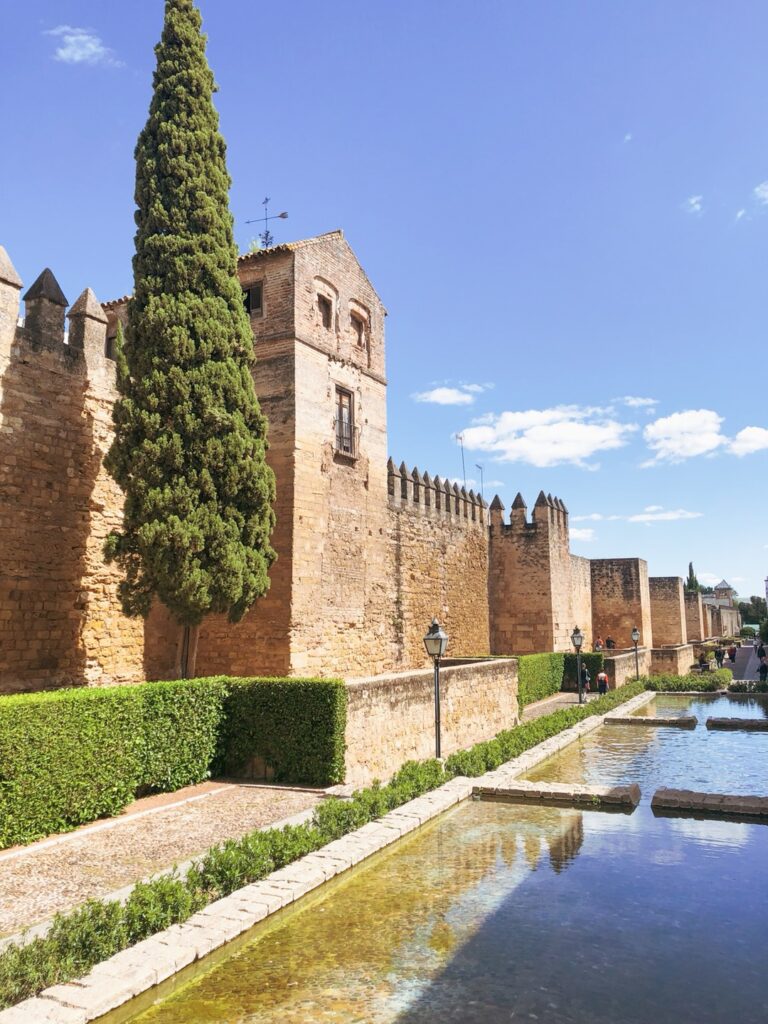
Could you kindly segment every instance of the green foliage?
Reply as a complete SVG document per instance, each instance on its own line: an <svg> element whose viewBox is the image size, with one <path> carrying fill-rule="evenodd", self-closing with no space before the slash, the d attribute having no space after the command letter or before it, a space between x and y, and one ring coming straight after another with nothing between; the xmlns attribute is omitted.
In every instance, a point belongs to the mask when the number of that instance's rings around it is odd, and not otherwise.
<svg viewBox="0 0 768 1024"><path fill-rule="evenodd" d="M581 656L582 664L586 666L591 678L591 688L596 685L595 681L598 674L604 667L605 656L604 652L584 652ZM577 657L575 653L566 653L564 657L563 689L570 690L577 690Z"/></svg>
<svg viewBox="0 0 768 1024"><path fill-rule="evenodd" d="M732 679L731 669L723 668L702 674L690 674L682 676L663 674L646 677L641 680L647 689L659 692L713 692L726 688Z"/></svg>
<svg viewBox="0 0 768 1024"><path fill-rule="evenodd" d="M743 638L754 638L757 634L759 630L750 626L746 626L741 628L739 632L739 636Z"/></svg>
<svg viewBox="0 0 768 1024"><path fill-rule="evenodd" d="M269 587L268 570L276 555L269 542L274 523L275 478L265 459L267 424L257 402L250 367L253 357L252 336L237 275L224 144L212 100L214 80L206 59L200 14L191 0L166 0L165 21L157 59L149 117L136 145L136 250L134 258L134 294L128 306L128 332L118 379L120 397L114 408L115 438L105 464L126 495L122 531L110 534L104 552L124 570L119 594L126 614L146 616L157 597L182 625L196 625L209 613L223 613L236 622Z"/></svg>
<svg viewBox="0 0 768 1024"><path fill-rule="evenodd" d="M471 750L452 755L443 766L438 760L405 763L386 786L376 783L345 800L330 798L322 801L314 812L312 824L256 831L212 848L183 880L174 875L164 875L136 886L125 905L92 900L67 915L58 915L48 935L23 946L12 944L0 953L0 1010L34 995L49 986L84 975L98 963L131 944L183 920L209 903L225 896L435 788L456 775L477 776L591 715L604 713L641 692L644 685L633 683L585 705L560 710L499 734L494 740L475 745Z"/></svg>
<svg viewBox="0 0 768 1024"><path fill-rule="evenodd" d="M728 687L728 691L732 693L768 693L768 682L742 680L731 683Z"/></svg>
<svg viewBox="0 0 768 1024"><path fill-rule="evenodd" d="M220 677L111 688L68 690L0 698L0 848L23 843L103 817L118 814L136 795L151 791L170 791L207 779L214 770L242 768L252 756L263 756L281 780L322 785L343 780L346 689L340 680L239 680Z"/></svg>
<svg viewBox="0 0 768 1024"><path fill-rule="evenodd" d="M743 621L750 623L759 623L768 617L768 606L765 598L756 595L751 597L748 602L743 601L739 602L737 606Z"/></svg>
<svg viewBox="0 0 768 1024"><path fill-rule="evenodd" d="M768 642L768 617L760 623L760 639L765 642Z"/></svg>
<svg viewBox="0 0 768 1024"><path fill-rule="evenodd" d="M695 593L700 591L701 587L694 571L692 562L689 562L689 567L688 576L685 583L685 590L690 593Z"/></svg>
<svg viewBox="0 0 768 1024"><path fill-rule="evenodd" d="M322 785L344 781L344 767L346 712L346 688L342 680L268 679L242 679L230 681L225 704L225 722L216 766L225 774L238 774L254 755L259 755L274 769L276 780Z"/></svg>
<svg viewBox="0 0 768 1024"><path fill-rule="evenodd" d="M29 842L52 832L63 831L99 817L119 813L132 798L142 774L140 746L143 718L143 707L138 688L126 687L113 689L68 690L0 698L0 847Z"/></svg>
<svg viewBox="0 0 768 1024"><path fill-rule="evenodd" d="M518 700L520 711L529 704L561 691L563 680L565 655L556 653L541 653L543 654L522 655L518 657Z"/></svg>
<svg viewBox="0 0 768 1024"><path fill-rule="evenodd" d="M143 721L139 741L141 760L141 774L138 785L156 791L172 791L204 780L211 775L210 768L215 756L220 735L224 726L225 701L230 682L221 677L144 684L137 688L142 703Z"/></svg>

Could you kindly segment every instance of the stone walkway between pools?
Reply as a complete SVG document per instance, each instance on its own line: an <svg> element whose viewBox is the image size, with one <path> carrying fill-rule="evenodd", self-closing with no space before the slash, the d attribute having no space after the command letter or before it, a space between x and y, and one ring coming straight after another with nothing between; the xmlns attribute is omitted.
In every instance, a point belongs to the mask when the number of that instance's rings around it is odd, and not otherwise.
<svg viewBox="0 0 768 1024"><path fill-rule="evenodd" d="M89 898L104 897L149 876L202 853L215 844L285 819L313 807L321 798L323 791L218 780L137 801L118 817L95 822L72 832L50 837L25 846L0 851L0 947L4 937L51 918L56 912L72 909Z"/></svg>
<svg viewBox="0 0 768 1024"><path fill-rule="evenodd" d="M578 694L574 692L562 692L526 706L523 710L521 717L523 723L554 712L563 708L578 706ZM591 692L586 698L589 703L597 698L598 694Z"/></svg>

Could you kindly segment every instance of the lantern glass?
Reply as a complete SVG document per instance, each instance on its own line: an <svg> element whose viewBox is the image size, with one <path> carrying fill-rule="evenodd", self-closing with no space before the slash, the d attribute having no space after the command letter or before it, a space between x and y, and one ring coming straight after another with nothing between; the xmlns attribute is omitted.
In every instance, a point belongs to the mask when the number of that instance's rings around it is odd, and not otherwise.
<svg viewBox="0 0 768 1024"><path fill-rule="evenodd" d="M438 658L443 657L447 649L448 643L448 637L435 618L433 620L427 633L424 637L424 644L428 655L433 658Z"/></svg>
<svg viewBox="0 0 768 1024"><path fill-rule="evenodd" d="M640 636L640 632L635 626L631 633L631 638L634 644L638 643Z"/></svg>
<svg viewBox="0 0 768 1024"><path fill-rule="evenodd" d="M582 633L578 627L575 627L571 636L572 643L574 647L577 651L583 646L584 637Z"/></svg>

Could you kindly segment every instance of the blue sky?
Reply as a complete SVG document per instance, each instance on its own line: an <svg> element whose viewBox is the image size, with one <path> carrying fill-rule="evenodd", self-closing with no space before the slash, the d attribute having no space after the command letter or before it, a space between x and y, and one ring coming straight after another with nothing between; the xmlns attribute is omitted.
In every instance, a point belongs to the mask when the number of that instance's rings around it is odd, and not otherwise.
<svg viewBox="0 0 768 1024"><path fill-rule="evenodd" d="M768 449L766 244L768 240L767 5L760 0L594 2L405 0L258 3L253 0L201 0L230 166L237 239L245 249L265 194L291 215L274 230L280 241L342 227L388 307L389 445L394 458L444 476L463 476L456 433L464 433L468 486L478 486L482 464L487 500L497 491L507 506L520 489L531 507L540 488L564 498L571 512L573 551L594 557L641 555L655 575L684 575L691 558L702 580L728 577L742 594L761 593L768 570ZM103 301L131 290L133 146L146 114L163 4L158 0L135 0L130 6L93 0L29 0L3 6L0 40L0 115L6 134L0 170L0 237L26 284L50 264L71 301L89 284Z"/></svg>

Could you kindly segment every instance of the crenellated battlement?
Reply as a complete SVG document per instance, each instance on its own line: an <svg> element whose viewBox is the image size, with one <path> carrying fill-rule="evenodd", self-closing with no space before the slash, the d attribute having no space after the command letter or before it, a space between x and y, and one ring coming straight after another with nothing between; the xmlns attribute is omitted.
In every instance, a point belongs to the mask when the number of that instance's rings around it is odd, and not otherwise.
<svg viewBox="0 0 768 1024"><path fill-rule="evenodd" d="M512 504L508 521L505 520L505 507L497 494L494 498L489 508L491 532L500 536L508 535L523 536L545 535L549 538L557 536L567 540L569 527L568 522L569 514L565 503L560 499L541 491L534 505L530 521L528 517L527 506L521 494L517 494Z"/></svg>
<svg viewBox="0 0 768 1024"><path fill-rule="evenodd" d="M3 363L45 352L53 354L56 372L70 371L108 382L114 380L114 363L108 348L108 319L104 309L90 288L86 288L67 312L69 303L52 271L46 267L22 297L24 314L19 316L22 282L4 248L0 245L0 359Z"/></svg>
<svg viewBox="0 0 768 1024"><path fill-rule="evenodd" d="M479 494L437 475L433 477L427 472L422 473L415 467L411 470L403 461L398 468L390 457L387 464L388 496L390 509L409 511L435 520L459 524L463 523L471 527L484 528L487 521L487 504Z"/></svg>

